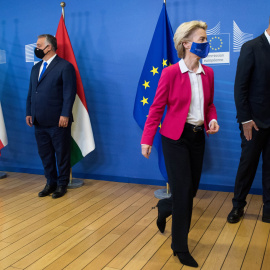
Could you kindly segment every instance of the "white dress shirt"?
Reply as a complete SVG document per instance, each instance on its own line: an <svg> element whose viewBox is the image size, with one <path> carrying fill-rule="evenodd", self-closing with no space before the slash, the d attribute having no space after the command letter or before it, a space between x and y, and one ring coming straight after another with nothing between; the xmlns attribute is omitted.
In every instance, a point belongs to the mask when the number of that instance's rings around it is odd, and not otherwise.
<svg viewBox="0 0 270 270"><path fill-rule="evenodd" d="M266 30L265 31L264 33L269 43L270 46L270 36Z"/></svg>
<svg viewBox="0 0 270 270"><path fill-rule="evenodd" d="M47 66L46 69L47 69L49 65L56 56L58 54L56 54L49 59L47 61L43 61L40 68L39 73L38 80L39 78L41 73L44 65L44 62L47 62Z"/></svg>
<svg viewBox="0 0 270 270"><path fill-rule="evenodd" d="M201 73L205 73L203 68L200 62L199 63L198 71L194 72L190 70L189 70L185 63L183 59L182 58L179 62L179 66L182 74L188 72L190 80L191 86L191 101L188 114L186 121L188 123L193 125L197 125L199 126L204 124L204 97L202 81L201 77ZM210 127L212 121L217 121L214 119L212 119L209 124Z"/></svg>

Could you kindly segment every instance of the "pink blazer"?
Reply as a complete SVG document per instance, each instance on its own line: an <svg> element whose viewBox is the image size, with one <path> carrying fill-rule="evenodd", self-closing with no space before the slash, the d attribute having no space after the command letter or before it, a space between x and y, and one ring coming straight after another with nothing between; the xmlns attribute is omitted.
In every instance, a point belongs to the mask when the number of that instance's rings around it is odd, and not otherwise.
<svg viewBox="0 0 270 270"><path fill-rule="evenodd" d="M166 104L167 106L167 112L159 133L173 140L178 140L182 134L190 106L191 98L191 86L188 72L182 73L179 66L179 62L175 64L165 68L162 72L158 85L153 103L150 108L149 114L145 125L141 141L142 144L152 145L156 131L159 125L165 109ZM205 72L205 74L201 73L202 82L204 97L204 122L205 130L208 130L209 122L213 119L217 119L216 109L213 103L214 91L214 74L212 68L202 65Z"/></svg>

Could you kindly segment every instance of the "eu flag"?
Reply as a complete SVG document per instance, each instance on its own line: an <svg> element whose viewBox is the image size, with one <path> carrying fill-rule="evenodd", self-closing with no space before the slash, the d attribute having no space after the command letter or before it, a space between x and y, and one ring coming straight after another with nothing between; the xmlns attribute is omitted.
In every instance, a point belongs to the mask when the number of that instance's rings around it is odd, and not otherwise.
<svg viewBox="0 0 270 270"><path fill-rule="evenodd" d="M143 129L148 115L149 110L154 98L162 70L168 66L175 63L179 60L174 46L173 37L173 32L169 20L165 4L164 3L157 24L145 62L138 85L133 114L135 119L139 126ZM161 137L159 131L166 112L164 114L155 137L153 145L155 146L158 152L159 162L159 166L161 173L166 180L168 179L162 150Z"/></svg>

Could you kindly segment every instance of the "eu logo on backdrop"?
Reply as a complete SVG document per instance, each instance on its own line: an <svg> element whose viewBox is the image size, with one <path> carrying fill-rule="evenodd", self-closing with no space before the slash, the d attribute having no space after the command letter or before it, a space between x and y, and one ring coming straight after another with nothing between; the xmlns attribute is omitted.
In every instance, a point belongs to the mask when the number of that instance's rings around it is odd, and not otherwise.
<svg viewBox="0 0 270 270"><path fill-rule="evenodd" d="M32 43L32 44L25 45L25 58L26 62L31 62L35 64L39 62L41 60L37 58L34 53L34 50L36 46L36 43Z"/></svg>
<svg viewBox="0 0 270 270"><path fill-rule="evenodd" d="M209 55L204 59L202 61L203 64L211 65L224 64L230 64L230 34L225 33L227 34L208 35L208 39L210 46L210 48Z"/></svg>

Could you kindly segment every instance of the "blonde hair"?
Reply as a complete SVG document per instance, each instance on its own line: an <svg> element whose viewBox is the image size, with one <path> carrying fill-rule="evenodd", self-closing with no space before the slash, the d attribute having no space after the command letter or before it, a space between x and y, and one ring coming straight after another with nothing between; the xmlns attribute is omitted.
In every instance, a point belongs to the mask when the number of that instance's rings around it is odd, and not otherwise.
<svg viewBox="0 0 270 270"><path fill-rule="evenodd" d="M191 41L189 39L189 38L194 31L200 28L204 29L206 32L207 28L207 24L205 22L201 21L192 21L188 22L185 22L180 25L177 29L174 36L174 41L175 47L177 51L179 59L180 58L184 58L185 56L185 47L183 46L183 42Z"/></svg>

